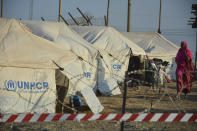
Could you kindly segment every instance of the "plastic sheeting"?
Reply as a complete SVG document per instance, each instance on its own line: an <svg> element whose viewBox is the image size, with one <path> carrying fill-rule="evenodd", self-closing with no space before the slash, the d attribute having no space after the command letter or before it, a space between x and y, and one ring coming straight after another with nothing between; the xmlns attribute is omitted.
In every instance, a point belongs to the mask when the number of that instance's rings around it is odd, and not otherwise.
<svg viewBox="0 0 197 131"><path fill-rule="evenodd" d="M99 91L103 94L111 96L112 95L117 95L121 94L121 92L117 83L116 80L112 78L108 78L107 80L104 80L98 83L100 88L99 87Z"/></svg>
<svg viewBox="0 0 197 131"><path fill-rule="evenodd" d="M144 49L144 50L150 58L159 58L166 61L170 62L170 64L168 67L167 72L170 77L175 80L176 79L175 72L176 68L176 64L174 60L178 51L179 47L165 38L165 37L155 32L120 32L129 39L134 42L142 48Z"/></svg>
<svg viewBox="0 0 197 131"><path fill-rule="evenodd" d="M93 98L97 97L96 96L92 90L91 88L83 88L85 89L81 90L81 93L84 97L86 101L86 102L89 106L93 113L97 113L102 111L104 108L97 99L91 99ZM93 103L95 104L92 104Z"/></svg>

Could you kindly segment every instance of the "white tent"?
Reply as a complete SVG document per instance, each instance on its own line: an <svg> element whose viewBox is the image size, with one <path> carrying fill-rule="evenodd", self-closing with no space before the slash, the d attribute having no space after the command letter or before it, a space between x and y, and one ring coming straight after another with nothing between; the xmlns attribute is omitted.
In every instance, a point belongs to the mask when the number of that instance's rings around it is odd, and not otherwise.
<svg viewBox="0 0 197 131"><path fill-rule="evenodd" d="M82 58L82 59L81 63L76 63L84 72L85 77L82 79L80 78L82 82L82 80L88 85L96 90L98 88L93 88L99 86L103 89L104 88L109 93L113 95L118 94L120 94L120 91L118 87L112 83L115 83L111 81L104 82L105 86L104 84L101 87L98 80L98 76L100 76L98 71L100 70L98 66L99 66L98 61L100 55L98 50L89 43L83 39L83 38L64 23L55 22L27 21L22 21L25 25L31 29L33 33L39 36L54 42L62 46L63 49L69 50L75 53L78 57ZM77 83L78 82L73 82L73 86L71 82L72 87L69 91L70 94L72 94L77 90L72 90L82 86ZM109 86L105 87L106 84ZM82 76L78 76L76 77L80 77ZM116 89L113 88L117 87L116 88Z"/></svg>
<svg viewBox="0 0 197 131"><path fill-rule="evenodd" d="M85 43L86 41L85 40L81 41L81 38L67 26L63 23L55 22L32 21L22 21L26 26L32 30L32 33L60 45L63 49L70 51L77 55L80 58L81 62L79 62L75 63L76 66L82 70L84 72L80 75L76 74L72 74L72 78L78 79L84 83L85 84L93 88L96 84L96 77L97 63L98 51L87 44ZM68 95L73 95L77 91L79 86L80 87L84 85L80 85L77 81L75 82L70 81L70 87L68 93ZM73 70L75 70L74 67Z"/></svg>
<svg viewBox="0 0 197 131"><path fill-rule="evenodd" d="M104 75L104 80L109 79L107 78L112 77L118 80L123 80L125 75L125 71L127 71L128 67L129 60L131 51L133 55L145 55L145 53L143 49L142 49L137 45L125 37L120 33L113 28L112 27L96 26L72 26L72 28L86 40L93 45L98 48L104 58L104 63L102 63L104 67L103 69L109 72L109 73Z"/></svg>
<svg viewBox="0 0 197 131"><path fill-rule="evenodd" d="M0 26L1 30L0 35L0 87L1 90L0 95L0 113L15 113L34 112L39 113L43 112L54 113L55 111L56 90L55 77L55 69L59 68L55 65L68 64L78 59L74 54L70 52L66 52L59 47L50 43L50 42L33 35L28 31L26 27L15 20L0 19Z"/></svg>
<svg viewBox="0 0 197 131"><path fill-rule="evenodd" d="M176 53L178 52L179 47L165 38L165 37L155 32L122 32L122 34L132 41L134 42L142 48L144 49L144 50L150 58L159 58L166 61L170 62L170 65L167 71L171 78L175 80L175 73L176 65L174 59L176 57Z"/></svg>
<svg viewBox="0 0 197 131"><path fill-rule="evenodd" d="M0 19L0 26L1 30L0 35L0 69L0 87L1 91L0 96L0 113L20 113L29 112L44 113L42 112L54 113L55 111L56 90L55 77L55 70L61 67L61 68L65 69L61 72L66 75L72 82L75 78L71 79L73 74L77 74L79 75L84 72L74 63L80 62L79 58L75 54L70 51L67 51L60 46L53 43L49 41L34 35L22 24L15 20ZM87 85L84 84L79 90L85 98L92 111L96 113L100 112L103 108L94 94ZM80 81L81 85L84 83ZM88 100L92 98L94 100ZM88 92L90 94L85 94Z"/></svg>

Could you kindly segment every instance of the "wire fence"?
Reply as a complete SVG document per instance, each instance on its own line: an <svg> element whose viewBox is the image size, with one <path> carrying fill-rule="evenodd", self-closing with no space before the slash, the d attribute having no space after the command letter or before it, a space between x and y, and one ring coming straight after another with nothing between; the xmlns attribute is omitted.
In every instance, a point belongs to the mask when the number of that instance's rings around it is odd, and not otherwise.
<svg viewBox="0 0 197 131"><path fill-rule="evenodd" d="M122 90L124 87L126 83L126 86L131 88L136 87L138 92L142 91L141 92L143 96L149 95L161 95L155 100L154 104L152 99L151 101L150 106L143 110L145 111L137 112L134 113L151 112L152 105L153 106L157 104L166 96L168 96L170 100L179 113L184 112L186 112L185 109L181 108L181 104L180 106L176 101L176 97L168 92L168 87L167 82L164 78L164 82L165 83L161 84L159 79L160 79L159 75L160 75L157 71L151 70L137 70L128 72L127 71L128 75L136 74L139 72L151 72L155 74L155 76L151 79L154 79L154 82L147 81L135 78L135 76L129 76L131 77L126 76L125 78L125 82L119 83L113 90L120 87ZM57 104L57 103L61 104L62 108L61 113L65 113L63 112L63 108L66 108L72 111L72 113L77 113L81 112L70 105L67 103L66 105L65 100L66 92L64 88L66 88L63 86L57 86L57 90L53 90L49 88L47 90L54 93L53 94L56 96L56 101L54 101L50 103L46 103L43 105L39 106L39 108L44 108L49 105L52 104ZM22 99L30 104L35 105L37 104L35 103L24 97L23 96L20 92L16 92L16 95L17 93L19 99ZM63 100L62 98L60 99L58 95L60 92L61 94L62 89L64 89ZM14 106L14 105L10 105L10 107L6 109L8 109L8 110ZM1 88L2 92L3 91L7 90L5 88ZM18 103L18 101L17 100L15 104L16 106ZM25 112L23 113L29 113L29 111ZM142 99L148 99L145 97ZM134 83L135 83L135 85L131 85ZM0 113L4 114L3 112ZM81 76L85 77L82 75L81 75ZM144 87L145 85L146 87L146 88ZM86 84L88 84L87 82ZM145 92L143 92L144 90ZM143 93L147 93L145 94ZM31 95L30 97L32 97ZM149 93L151 94L148 94Z"/></svg>
<svg viewBox="0 0 197 131"><path fill-rule="evenodd" d="M158 113L158 110L154 110L159 106L163 107L163 104L168 103L170 109L175 109L173 110L160 110L168 113L174 112L187 114L189 110L184 108L186 107L182 105L182 102L176 100L175 93L169 92L169 88L171 91L171 87L166 83L166 81L162 84L159 83L159 79L155 81L156 83L154 88L151 88L151 86L143 86L150 83L143 80L136 79L135 77L129 77L125 76L125 84L123 83L119 85L122 91L122 95L108 97L104 96L98 96L101 101L104 100L110 104L104 105L105 109L110 108L114 108L113 106L111 107L108 105L114 105L116 109L116 113L120 113L122 109L122 103L125 85L126 85L128 90L126 98L127 102L126 101L125 113L141 114L140 117L144 113ZM27 124L23 124L23 126L20 124L12 124L7 127L4 125L0 125L3 129L21 130L40 129L51 130L55 129L62 130L102 130L110 131L111 130L115 131L118 130L151 131L155 130L159 131L183 129L187 130L189 127L192 131L196 129L196 125L189 123L181 123L183 124L175 123L174 124L168 123L151 123L147 124L143 122L142 123L136 122L124 122L123 126L121 122L109 121L86 121L66 122L67 124L63 122L59 121L54 123L43 123L31 124L33 123ZM55 104L60 104L61 104L61 108L60 113L67 113L68 109L70 113L85 113L90 112L89 108L79 109L84 107L73 107L69 104L65 102L65 99L60 99L57 95ZM137 111L131 109L138 105L136 103L130 104L131 100L137 98L141 103L141 109L135 110ZM56 90L47 89L52 91L56 95L63 90L61 89L66 87L60 87ZM53 116L49 114L50 115L44 115L42 116L46 121ZM135 86L130 86L128 83L136 81L139 83ZM29 102L29 100L25 98L18 92L18 96L22 99ZM158 73L152 70L140 70L143 71L147 71L157 73L157 78L158 78ZM132 71L127 74L135 74L140 71ZM41 107L43 108L49 104L53 104L55 103L47 103ZM196 107L189 111L191 112L193 110L195 114ZM22 117L18 117L13 120L20 120ZM115 104L118 98L120 103ZM28 111L23 113L29 114ZM112 109L107 113L111 113ZM138 97L142 95L144 97ZM30 104L36 104L35 102ZM63 109L66 108L66 110Z"/></svg>

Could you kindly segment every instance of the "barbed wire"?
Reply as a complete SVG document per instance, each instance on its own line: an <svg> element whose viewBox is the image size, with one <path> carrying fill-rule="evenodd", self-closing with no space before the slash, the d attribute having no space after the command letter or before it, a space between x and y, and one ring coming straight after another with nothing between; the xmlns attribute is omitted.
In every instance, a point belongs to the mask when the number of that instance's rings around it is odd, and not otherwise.
<svg viewBox="0 0 197 131"><path fill-rule="evenodd" d="M63 101L59 100L57 95L56 95L59 91L60 90L56 90L48 88L47 91L50 91L55 94L56 98L56 101L53 101L54 102L47 103L40 106L38 107L40 108L44 108L49 105L52 104L56 103L57 100L57 102L59 102L62 106L63 107L67 108L69 109L76 113L79 112L79 111L74 108L69 106L65 104L65 101L62 102ZM169 95L167 91L166 92L167 87L165 84L164 87L162 87L158 85L155 85L157 86L156 89L160 89L162 88L164 89L164 93L161 96L155 103L156 104L160 102L166 94L167 94L173 103L174 99L171 95ZM149 82L135 78L136 77L127 77L129 78L124 78L127 79L127 85L129 82L136 81L140 84L138 85L142 85L147 84L152 82ZM135 74L139 72L146 71L152 72L157 74L157 76L156 83L158 84L158 72L153 70L134 70L136 71L131 71L127 73L131 75L134 74ZM36 103L33 102L27 98L23 97L20 92L15 92L18 94L19 98L24 100L25 101L29 104L35 105ZM176 104L175 102L176 106L177 109L180 113L182 109L183 111L181 112L185 112L185 110L180 108L182 107L177 103ZM11 105L7 110L9 110L19 102L19 100L18 100L14 103L16 104ZM151 102L151 107L148 108L143 111L144 112L150 111L152 106L154 105ZM120 86L124 86L120 84L119 85L113 88L113 90L117 89ZM0 90L5 90L3 91L7 90L4 88L0 88ZM191 71L193 72L197 72L197 71ZM42 94L43 96L46 92ZM118 74L113 74L116 75ZM61 87L64 88L66 87ZM1 112L3 113L2 110ZM63 99L65 100L65 98ZM6 112L5 110L4 112Z"/></svg>

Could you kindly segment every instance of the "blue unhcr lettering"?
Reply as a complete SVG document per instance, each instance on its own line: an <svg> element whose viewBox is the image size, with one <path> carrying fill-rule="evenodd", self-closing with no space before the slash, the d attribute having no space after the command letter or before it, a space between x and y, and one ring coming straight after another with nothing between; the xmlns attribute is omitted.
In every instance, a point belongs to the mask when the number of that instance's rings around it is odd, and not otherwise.
<svg viewBox="0 0 197 131"><path fill-rule="evenodd" d="M121 69L121 65L117 65L117 67L120 71Z"/></svg>
<svg viewBox="0 0 197 131"><path fill-rule="evenodd" d="M112 65L112 69L117 70L121 70L121 65Z"/></svg>
<svg viewBox="0 0 197 131"><path fill-rule="evenodd" d="M37 82L36 85L37 89L42 89L42 86L41 82Z"/></svg>
<svg viewBox="0 0 197 131"><path fill-rule="evenodd" d="M15 88L14 83L12 80L9 80L7 84L8 89L9 88L13 88L14 89Z"/></svg>
<svg viewBox="0 0 197 131"><path fill-rule="evenodd" d="M25 88L29 89L29 82L25 82L24 80L24 89L27 89Z"/></svg>
<svg viewBox="0 0 197 131"><path fill-rule="evenodd" d="M15 84L14 81L10 80L9 81L5 80L4 83L4 87L5 87L7 91L14 91L15 92L17 88L17 84L15 80Z"/></svg>
<svg viewBox="0 0 197 131"><path fill-rule="evenodd" d="M30 85L30 89L33 89L31 88L35 89L36 85L35 87L35 82L31 82Z"/></svg>
<svg viewBox="0 0 197 131"><path fill-rule="evenodd" d="M91 72L84 72L85 77L87 78L91 78Z"/></svg>
<svg viewBox="0 0 197 131"><path fill-rule="evenodd" d="M23 88L23 83L25 82L21 81L22 82L18 81L17 80L17 84L18 88Z"/></svg>
<svg viewBox="0 0 197 131"><path fill-rule="evenodd" d="M35 82L21 81L5 80L4 82L4 86L7 91L12 91L17 92L15 91L22 93L38 93L47 92L49 87L49 83L47 82Z"/></svg>
<svg viewBox="0 0 197 131"><path fill-rule="evenodd" d="M48 89L48 82L43 82L43 88L46 89L44 88Z"/></svg>

